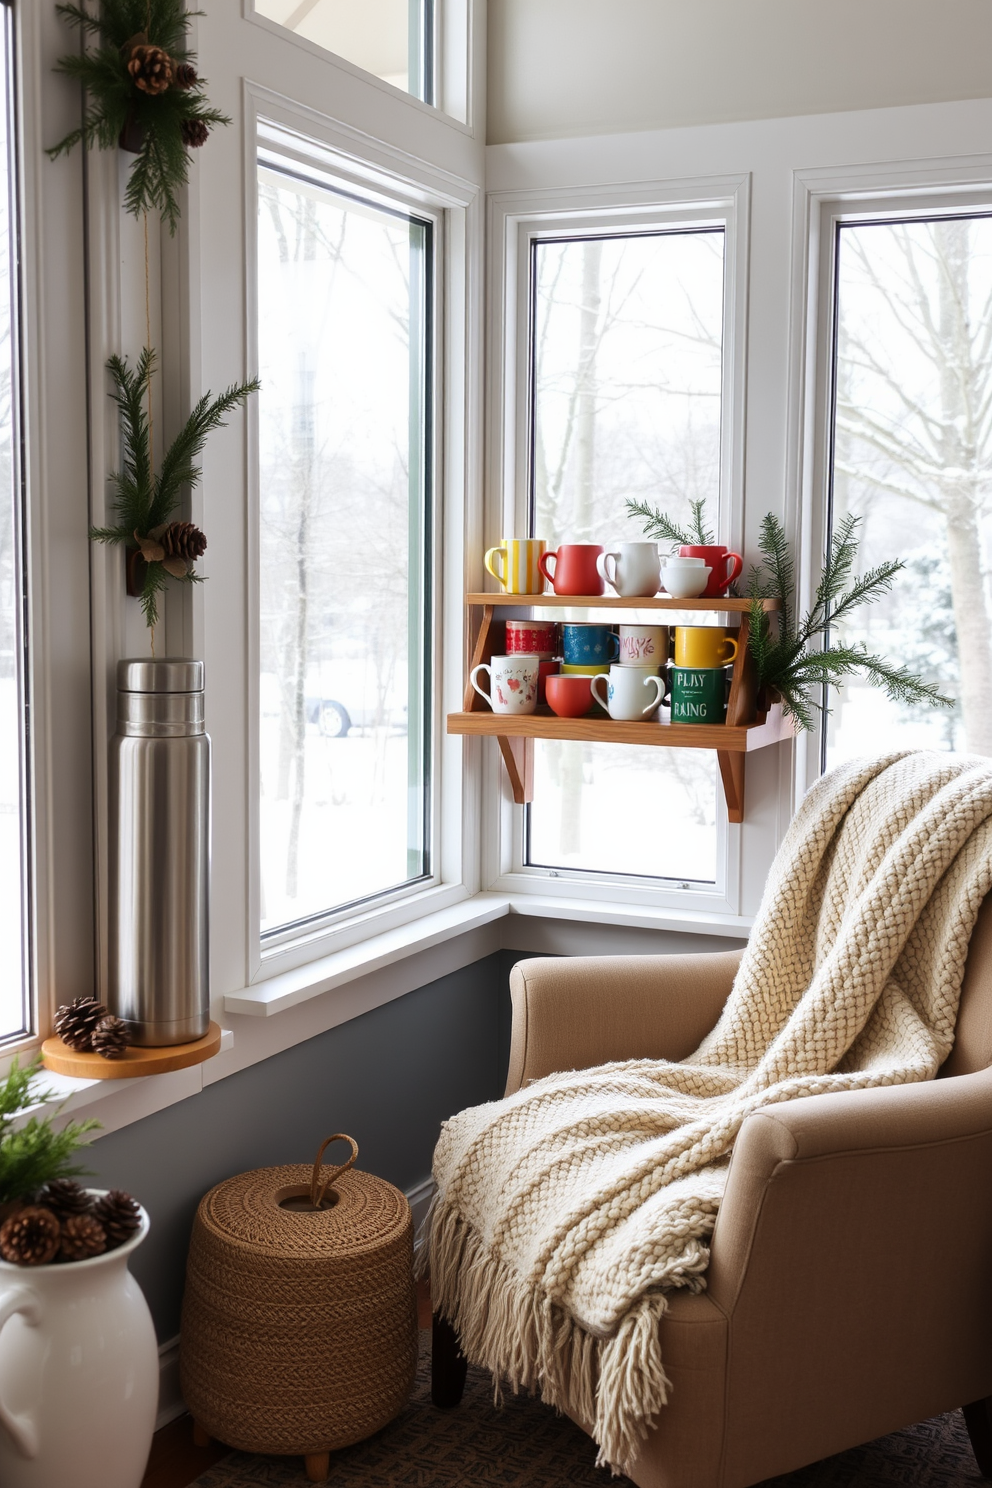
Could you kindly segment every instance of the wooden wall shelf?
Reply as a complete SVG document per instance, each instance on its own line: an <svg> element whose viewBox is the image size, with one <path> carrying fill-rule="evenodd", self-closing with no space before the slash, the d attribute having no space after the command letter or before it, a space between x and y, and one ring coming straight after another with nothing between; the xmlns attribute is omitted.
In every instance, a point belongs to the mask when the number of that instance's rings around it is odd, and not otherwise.
<svg viewBox="0 0 992 1488"><path fill-rule="evenodd" d="M656 721L620 722L596 713L577 719L562 719L543 707L531 715L495 715L467 682L462 712L447 715L447 732L458 736L496 736L516 803L523 804L533 799L533 739L538 738L716 750L730 823L741 823L744 818L744 779L746 754L794 736L791 720L784 717L780 705L759 716L756 706L756 679L748 644L750 600L727 597L716 599L675 599L668 596L629 599L612 596L575 596L468 593L464 603L479 619L473 622L470 669L499 653L504 641L504 620L495 618L497 609L602 609L627 611L699 611L740 616L738 655L733 664L726 720L723 725L664 724ZM779 610L779 601L765 598L761 607L770 614Z"/></svg>

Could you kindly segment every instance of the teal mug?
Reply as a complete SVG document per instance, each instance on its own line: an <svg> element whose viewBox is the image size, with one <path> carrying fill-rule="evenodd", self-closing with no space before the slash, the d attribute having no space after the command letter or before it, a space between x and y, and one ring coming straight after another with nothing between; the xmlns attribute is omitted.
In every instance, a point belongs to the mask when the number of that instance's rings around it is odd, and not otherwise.
<svg viewBox="0 0 992 1488"><path fill-rule="evenodd" d="M727 672L723 667L703 668L674 666L670 667L671 707L670 721L674 724L721 724L725 721Z"/></svg>

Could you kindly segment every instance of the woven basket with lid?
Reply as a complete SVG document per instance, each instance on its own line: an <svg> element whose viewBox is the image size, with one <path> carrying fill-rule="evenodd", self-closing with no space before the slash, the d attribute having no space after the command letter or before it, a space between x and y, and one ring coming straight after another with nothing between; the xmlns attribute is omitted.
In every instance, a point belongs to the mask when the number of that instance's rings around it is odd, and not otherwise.
<svg viewBox="0 0 992 1488"><path fill-rule="evenodd" d="M321 1150L314 1168L296 1165L256 1170L220 1183L201 1200L192 1232L182 1319L180 1365L183 1396L199 1428L231 1447L269 1454L301 1454L310 1459L363 1439L391 1421L410 1397L416 1367L417 1325L412 1263L413 1227L408 1201L391 1183L351 1167L358 1150L353 1142L353 1158L321 1187L318 1178Z"/></svg>

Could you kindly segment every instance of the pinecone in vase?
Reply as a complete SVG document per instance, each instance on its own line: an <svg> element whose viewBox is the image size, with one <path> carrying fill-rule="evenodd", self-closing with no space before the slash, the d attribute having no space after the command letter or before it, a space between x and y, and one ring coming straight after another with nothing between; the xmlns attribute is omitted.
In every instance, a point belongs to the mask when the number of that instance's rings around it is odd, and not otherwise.
<svg viewBox="0 0 992 1488"><path fill-rule="evenodd" d="M27 1266L47 1264L53 1260L59 1251L61 1235L59 1220L49 1209L38 1206L28 1206L6 1221L0 1229L0 1256L10 1263Z"/></svg>
<svg viewBox="0 0 992 1488"><path fill-rule="evenodd" d="M96 1024L91 1037L91 1047L92 1051L107 1059L115 1060L123 1058L131 1042L131 1036L126 1022L108 1013Z"/></svg>
<svg viewBox="0 0 992 1488"><path fill-rule="evenodd" d="M93 1212L103 1227L106 1234L108 1248L113 1249L125 1243L141 1226L140 1207L136 1201L124 1191L113 1189L96 1202Z"/></svg>
<svg viewBox="0 0 992 1488"><path fill-rule="evenodd" d="M60 1006L56 1013L54 1023L56 1034L66 1046L78 1052L90 1051L93 1031L100 1020L107 1016L107 1009L92 996L78 998L68 1005Z"/></svg>
<svg viewBox="0 0 992 1488"><path fill-rule="evenodd" d="M61 1259L69 1262L84 1260L104 1253L108 1249L107 1237L104 1227L93 1214L83 1214L70 1217L61 1225Z"/></svg>
<svg viewBox="0 0 992 1488"><path fill-rule="evenodd" d="M151 95L157 95L166 91L174 81L174 64L168 54L160 47L149 44L137 44L132 47L127 64L127 68L137 88Z"/></svg>
<svg viewBox="0 0 992 1488"><path fill-rule="evenodd" d="M55 1178L44 1185L37 1195L37 1203L51 1211L62 1224L70 1218L90 1212L93 1206L92 1196L81 1185L71 1178Z"/></svg>
<svg viewBox="0 0 992 1488"><path fill-rule="evenodd" d="M173 86L182 91L186 91L195 87L199 80L195 68L189 62L180 62L174 66Z"/></svg>

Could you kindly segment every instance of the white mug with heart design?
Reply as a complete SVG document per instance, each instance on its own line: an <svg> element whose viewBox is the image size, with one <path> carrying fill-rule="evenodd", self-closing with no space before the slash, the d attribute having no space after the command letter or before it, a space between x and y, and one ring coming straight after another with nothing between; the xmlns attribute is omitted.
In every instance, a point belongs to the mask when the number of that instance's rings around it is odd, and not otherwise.
<svg viewBox="0 0 992 1488"><path fill-rule="evenodd" d="M490 703L494 713L509 714L532 714L537 706L540 660L537 655L519 653L514 655L493 656L490 663L480 663L472 669L470 676L471 685L478 694ZM491 690L487 693L479 684L477 677L485 671L489 676Z"/></svg>

